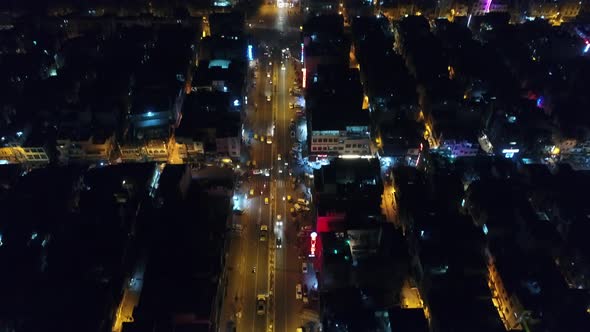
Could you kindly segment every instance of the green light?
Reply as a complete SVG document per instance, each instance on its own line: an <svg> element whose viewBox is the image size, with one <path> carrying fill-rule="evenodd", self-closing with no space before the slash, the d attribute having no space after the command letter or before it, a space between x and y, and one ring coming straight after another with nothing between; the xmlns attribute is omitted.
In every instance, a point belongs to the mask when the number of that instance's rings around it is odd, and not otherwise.
<svg viewBox="0 0 590 332"><path fill-rule="evenodd" d="M333 254L338 254L338 250L336 249L335 248L333 252L335 253Z"/></svg>
<svg viewBox="0 0 590 332"><path fill-rule="evenodd" d="M347 256L345 256L345 260L349 260L349 257Z"/></svg>
<svg viewBox="0 0 590 332"><path fill-rule="evenodd" d="M346 242L348 244L350 244L350 240L347 239Z"/></svg>

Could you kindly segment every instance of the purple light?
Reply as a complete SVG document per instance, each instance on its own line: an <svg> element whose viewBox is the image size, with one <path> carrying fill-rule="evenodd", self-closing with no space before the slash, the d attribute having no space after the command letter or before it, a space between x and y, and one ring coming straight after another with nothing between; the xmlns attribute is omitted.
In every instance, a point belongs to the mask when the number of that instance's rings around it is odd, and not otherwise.
<svg viewBox="0 0 590 332"><path fill-rule="evenodd" d="M486 0L485 8L485 12L488 13L490 10L491 5L493 0Z"/></svg>

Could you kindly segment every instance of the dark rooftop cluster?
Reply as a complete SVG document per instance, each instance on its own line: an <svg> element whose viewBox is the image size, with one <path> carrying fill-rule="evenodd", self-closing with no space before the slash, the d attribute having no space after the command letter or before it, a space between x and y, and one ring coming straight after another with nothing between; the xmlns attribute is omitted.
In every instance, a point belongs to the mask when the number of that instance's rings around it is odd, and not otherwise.
<svg viewBox="0 0 590 332"><path fill-rule="evenodd" d="M2 276L2 314L3 328L30 331L42 329L72 331L99 331L101 326L109 326L113 307L117 306L126 275L136 257L133 247L134 230L139 225L135 214L146 199L155 164L136 164L89 170L76 167L48 168L34 170L27 174L14 174L11 181L3 181L3 185L8 188L0 203L6 213L0 224L0 263L4 266ZM9 170L2 167L3 180Z"/></svg>

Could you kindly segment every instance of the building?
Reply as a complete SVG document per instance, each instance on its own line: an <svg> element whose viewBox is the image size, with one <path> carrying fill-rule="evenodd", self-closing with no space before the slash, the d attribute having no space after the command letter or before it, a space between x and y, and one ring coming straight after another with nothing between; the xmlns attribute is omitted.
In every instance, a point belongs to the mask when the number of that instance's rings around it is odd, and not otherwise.
<svg viewBox="0 0 590 332"><path fill-rule="evenodd" d="M128 139L134 140L155 139L168 139L172 128L178 125L181 118L181 111L184 98L184 91L181 89L178 90L174 89L154 86L138 89L132 93L133 102L127 116L127 121L129 125L129 134Z"/></svg>
<svg viewBox="0 0 590 332"><path fill-rule="evenodd" d="M203 60L199 62L194 74L192 82L191 92L216 92L217 102L222 102L226 104L219 106L232 111L237 112L241 111L245 102L245 73L246 71L245 62L241 61L227 60L218 59L209 61Z"/></svg>
<svg viewBox="0 0 590 332"><path fill-rule="evenodd" d="M344 34L343 18L339 15L322 15L309 18L303 26L303 62L304 68L303 87L308 87L319 66L324 65L341 65L348 67L350 59L349 55L351 43L350 39Z"/></svg>
<svg viewBox="0 0 590 332"><path fill-rule="evenodd" d="M169 171L165 170L163 174L163 187L160 193L162 205L153 220L158 233L153 235L158 244L158 248L150 258L146 271L144 285L139 302L133 313L134 322L123 324L123 331L177 331L184 330L213 332L222 329L219 325L227 278L224 271L226 245L224 235L226 230L231 196L217 196L208 194L204 184L198 184L193 179L187 166L177 166ZM187 216L197 216L197 222L192 221L187 223ZM200 262L200 264L187 264L187 262Z"/></svg>
<svg viewBox="0 0 590 332"><path fill-rule="evenodd" d="M379 125L377 137L377 144L379 157L386 168L399 163L406 165L417 166L420 162L424 148L427 147L427 142L423 139L424 125L409 119L397 118L390 121L384 121Z"/></svg>
<svg viewBox="0 0 590 332"><path fill-rule="evenodd" d="M314 190L313 197L316 208L317 218L317 232L335 231L347 228L339 224L348 220L355 220L359 222L367 220L382 220L382 213L380 207L381 196L383 192L383 184L381 180L379 163L378 159L336 159L329 164L314 172Z"/></svg>
<svg viewBox="0 0 590 332"><path fill-rule="evenodd" d="M312 17L323 14L336 14L341 11L340 2L335 0L301 0L301 9L304 15Z"/></svg>
<svg viewBox="0 0 590 332"><path fill-rule="evenodd" d="M308 90L306 101L308 116L308 130L311 134L309 152L311 157L317 159L340 156L349 157L372 156L373 152L369 129L369 112L362 109L362 87L360 83L358 69L351 69L341 66L320 66L313 78Z"/></svg>
<svg viewBox="0 0 590 332"><path fill-rule="evenodd" d="M445 107L439 107L431 109L431 115L426 117L425 125L426 129L424 136L429 142L431 148L437 149L437 152L445 155L451 158L470 157L477 155L480 147L477 135L481 117L478 113L470 111L466 107L456 104L451 105L450 104Z"/></svg>
<svg viewBox="0 0 590 332"><path fill-rule="evenodd" d="M209 15L209 24L211 36L215 36L227 39L237 40L243 37L244 31L245 21L245 17L243 13L239 11L232 11L234 12L220 13L213 13Z"/></svg>
<svg viewBox="0 0 590 332"><path fill-rule="evenodd" d="M81 132L77 134L72 132L60 131L60 136L57 140L57 149L60 154L60 159L66 162L70 161L73 162L79 161L86 162L109 162L111 158L111 153L116 145L114 132L110 134L102 133L92 134L89 132Z"/></svg>
<svg viewBox="0 0 590 332"><path fill-rule="evenodd" d="M240 113L233 111L225 101L227 96L221 92L198 91L200 92L191 93L187 98L183 111L183 119L175 134L176 143L187 146L187 151L193 149L194 153L191 158L195 158L200 159L204 157L200 152L204 152L206 158L210 160L228 158L238 162L241 155L241 132Z"/></svg>

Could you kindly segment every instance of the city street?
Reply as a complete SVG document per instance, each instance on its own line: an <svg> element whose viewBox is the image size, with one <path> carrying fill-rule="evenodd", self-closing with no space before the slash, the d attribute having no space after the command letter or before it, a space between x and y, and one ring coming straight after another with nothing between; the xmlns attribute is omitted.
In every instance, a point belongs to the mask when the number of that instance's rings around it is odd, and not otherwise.
<svg viewBox="0 0 590 332"><path fill-rule="evenodd" d="M221 327L229 326L235 322L238 331L294 331L305 323L300 316L304 306L302 299L296 299L296 285L306 282L309 289L317 285L311 264L306 279L302 271L301 240L298 236L301 216L290 213L295 201L303 196L301 186L294 183L295 172L293 167L296 163L290 152L298 136L295 123L296 111L291 104L295 101L289 91L299 84L297 72L301 69L293 57L300 58L299 35L300 16L286 14L288 9L264 5L257 16L249 20L252 27L250 31L256 44L254 58L250 65L248 102L244 122L246 157L242 167L249 167L250 176L240 187L236 195L248 195L243 215L234 215L234 224L241 224L242 234L233 233L228 260L228 283L221 320ZM260 294L266 298L264 314L257 309L257 298ZM260 225L268 225L269 233L265 241L261 241ZM287 47L291 52L281 52ZM288 195L293 199L290 203L287 199Z"/></svg>

